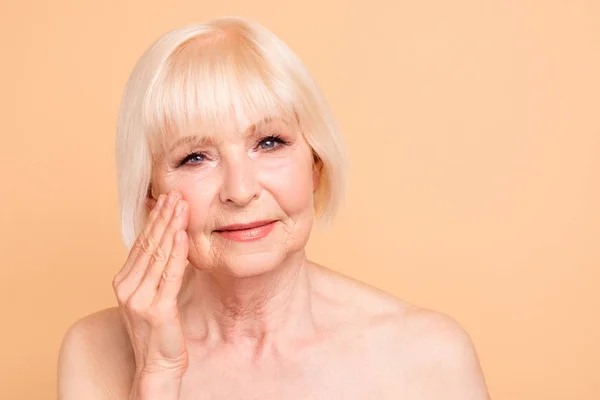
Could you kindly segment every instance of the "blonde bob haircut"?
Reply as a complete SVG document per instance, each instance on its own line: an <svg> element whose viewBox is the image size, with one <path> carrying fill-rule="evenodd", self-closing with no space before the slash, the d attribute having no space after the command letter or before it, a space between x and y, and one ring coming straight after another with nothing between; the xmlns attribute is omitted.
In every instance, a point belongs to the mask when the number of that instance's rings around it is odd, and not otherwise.
<svg viewBox="0 0 600 400"><path fill-rule="evenodd" d="M131 248L147 219L146 199L151 190L152 165L163 150L168 132L180 132L193 126L204 131L221 132L225 129L245 127L247 123L270 118L293 118L312 151L315 164L320 173L319 184L314 193L315 214L320 223L328 223L336 213L344 196L347 172L344 148L336 121L315 82L299 58L279 38L259 24L236 17L223 17L173 30L161 37L147 49L135 66L125 87L119 112L116 139L116 161L122 237L126 247Z"/></svg>

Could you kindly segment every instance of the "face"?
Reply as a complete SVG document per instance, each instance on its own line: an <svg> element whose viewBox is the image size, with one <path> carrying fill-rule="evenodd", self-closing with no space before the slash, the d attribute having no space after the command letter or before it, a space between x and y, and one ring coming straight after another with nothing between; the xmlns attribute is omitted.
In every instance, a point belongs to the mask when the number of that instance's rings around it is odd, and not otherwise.
<svg viewBox="0 0 600 400"><path fill-rule="evenodd" d="M276 268L292 256L303 250L308 240L313 221L313 193L318 183L318 171L314 165L312 151L299 130L297 123L275 118L252 122L241 132L232 130L214 135L200 135L196 132L182 132L169 137L167 149L154 165L153 178L153 197L176 189L188 203L190 217L187 230L189 240L189 262L197 268L213 270L240 277L256 275Z"/></svg>

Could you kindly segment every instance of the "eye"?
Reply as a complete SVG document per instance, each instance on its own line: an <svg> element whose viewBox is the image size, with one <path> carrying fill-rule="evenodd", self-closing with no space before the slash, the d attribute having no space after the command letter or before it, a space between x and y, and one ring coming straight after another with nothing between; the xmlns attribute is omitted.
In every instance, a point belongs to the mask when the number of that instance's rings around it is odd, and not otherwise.
<svg viewBox="0 0 600 400"><path fill-rule="evenodd" d="M278 135L271 135L262 139L258 144L259 147L264 150L270 150L275 148L279 145L285 145L290 144Z"/></svg>
<svg viewBox="0 0 600 400"><path fill-rule="evenodd" d="M182 159L178 164L178 166L181 166L187 164L197 164L201 163L206 160L205 159L205 155L201 153L196 152L192 152Z"/></svg>

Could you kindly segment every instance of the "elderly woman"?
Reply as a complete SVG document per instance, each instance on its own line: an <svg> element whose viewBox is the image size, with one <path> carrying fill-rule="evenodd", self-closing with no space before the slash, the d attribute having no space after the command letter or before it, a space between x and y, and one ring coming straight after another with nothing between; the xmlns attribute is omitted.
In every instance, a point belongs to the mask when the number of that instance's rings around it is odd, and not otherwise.
<svg viewBox="0 0 600 400"><path fill-rule="evenodd" d="M260 25L237 18L221 18L171 31L150 47L136 65L124 92L117 133L117 161L123 238L131 253L112 282L120 306L89 315L73 325L63 340L59 360L59 398L63 400L100 399L436 399L476 400L489 398L477 357L468 335L450 317L418 308L308 260L304 251L315 218L325 221L334 215L342 199L345 177L345 158L337 126L322 95L298 57L280 40Z"/></svg>

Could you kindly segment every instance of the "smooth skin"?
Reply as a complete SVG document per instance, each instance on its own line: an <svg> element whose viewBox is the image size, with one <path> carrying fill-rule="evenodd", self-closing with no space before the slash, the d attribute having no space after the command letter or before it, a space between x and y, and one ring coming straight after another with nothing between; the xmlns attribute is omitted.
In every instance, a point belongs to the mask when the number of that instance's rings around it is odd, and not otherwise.
<svg viewBox="0 0 600 400"><path fill-rule="evenodd" d="M251 125L241 135L231 131L223 136L191 140L188 132L172 138L172 143L186 136L183 145L168 149L153 169L153 199L148 199L149 219L112 283L119 305L85 317L72 326L63 340L59 358L58 392L60 400L83 399L410 399L489 400L478 359L470 338L454 320L441 314L413 306L387 294L307 260L304 249L312 227L313 195L321 175L310 148L294 124L275 120L259 126ZM269 236L252 242L234 242L217 233L225 225L259 220L277 221Z"/></svg>

